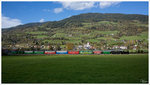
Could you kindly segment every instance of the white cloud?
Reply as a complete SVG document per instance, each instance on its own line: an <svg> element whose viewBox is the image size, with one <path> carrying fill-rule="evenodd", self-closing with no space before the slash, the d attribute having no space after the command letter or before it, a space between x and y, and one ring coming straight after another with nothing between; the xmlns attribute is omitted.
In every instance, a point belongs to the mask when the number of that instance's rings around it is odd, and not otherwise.
<svg viewBox="0 0 150 85"><path fill-rule="evenodd" d="M102 1L98 2L90 1L83 1L85 2L81 1L74 1L76 2L72 1L74 2L68 1L64 2L58 2L62 4L62 7L60 8L55 8L54 11L55 13L59 13L63 11L63 9L72 10L82 10L91 8L96 7L98 7L98 4L101 9L116 5L120 3L120 1L116 1L118 2L114 1L113 2L111 1Z"/></svg>
<svg viewBox="0 0 150 85"><path fill-rule="evenodd" d="M94 7L95 2L61 2L63 6L63 8L74 10L82 10Z"/></svg>
<svg viewBox="0 0 150 85"><path fill-rule="evenodd" d="M102 7L102 9L105 8L116 5L120 3L119 1L117 2L105 1L101 1L99 5L101 9Z"/></svg>
<svg viewBox="0 0 150 85"><path fill-rule="evenodd" d="M42 20L41 18L39 22L42 22L40 23L44 22L44 21L43 17Z"/></svg>
<svg viewBox="0 0 150 85"><path fill-rule="evenodd" d="M12 19L8 17L2 16L2 28L8 28L13 27L19 25L21 25L22 24L20 20L18 19Z"/></svg>
<svg viewBox="0 0 150 85"><path fill-rule="evenodd" d="M63 8L55 8L54 11L55 13L59 13L63 11Z"/></svg>

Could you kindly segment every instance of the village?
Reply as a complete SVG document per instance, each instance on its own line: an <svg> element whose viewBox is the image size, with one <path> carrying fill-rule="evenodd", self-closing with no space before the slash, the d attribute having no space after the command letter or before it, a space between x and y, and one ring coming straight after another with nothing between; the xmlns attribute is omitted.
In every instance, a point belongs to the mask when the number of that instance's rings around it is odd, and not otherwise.
<svg viewBox="0 0 150 85"><path fill-rule="evenodd" d="M36 51L44 50L48 50L52 51L57 50L129 50L135 51L135 52L139 50L139 48L138 50L139 46L135 44L134 46L133 44L132 48L130 47L130 50L129 48L129 46L121 45L114 45L110 47L106 45L102 46L99 48L97 48L94 46L89 42L85 43L87 44L79 45L75 45L71 43L67 43L66 45L62 47L59 45L36 45L32 46L28 44L25 45L27 46L15 45L8 45L7 48L3 47L3 49L19 50L38 50Z"/></svg>

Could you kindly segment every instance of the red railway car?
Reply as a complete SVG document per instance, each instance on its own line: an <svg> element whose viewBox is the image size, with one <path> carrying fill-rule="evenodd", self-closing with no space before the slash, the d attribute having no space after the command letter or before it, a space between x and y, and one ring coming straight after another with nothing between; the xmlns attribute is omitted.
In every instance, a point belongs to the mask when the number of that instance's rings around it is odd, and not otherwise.
<svg viewBox="0 0 150 85"><path fill-rule="evenodd" d="M94 54L101 54L103 52L101 51L93 51Z"/></svg>
<svg viewBox="0 0 150 85"><path fill-rule="evenodd" d="M56 52L54 51L45 51L45 54L56 54Z"/></svg>
<svg viewBox="0 0 150 85"><path fill-rule="evenodd" d="M79 51L68 51L68 54L79 54Z"/></svg>

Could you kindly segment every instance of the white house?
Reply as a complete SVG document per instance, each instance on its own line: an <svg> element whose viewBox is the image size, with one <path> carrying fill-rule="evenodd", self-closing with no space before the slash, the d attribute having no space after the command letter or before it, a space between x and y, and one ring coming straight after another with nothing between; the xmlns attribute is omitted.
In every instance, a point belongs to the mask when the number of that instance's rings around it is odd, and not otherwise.
<svg viewBox="0 0 150 85"><path fill-rule="evenodd" d="M120 47L116 45L111 48L115 49L118 49Z"/></svg>
<svg viewBox="0 0 150 85"><path fill-rule="evenodd" d="M90 49L91 47L89 41L88 43L84 45L85 50L86 49Z"/></svg>
<svg viewBox="0 0 150 85"><path fill-rule="evenodd" d="M84 47L81 45L79 45L77 49L82 49Z"/></svg>
<svg viewBox="0 0 150 85"><path fill-rule="evenodd" d="M125 46L120 46L120 49L124 50L128 48Z"/></svg>

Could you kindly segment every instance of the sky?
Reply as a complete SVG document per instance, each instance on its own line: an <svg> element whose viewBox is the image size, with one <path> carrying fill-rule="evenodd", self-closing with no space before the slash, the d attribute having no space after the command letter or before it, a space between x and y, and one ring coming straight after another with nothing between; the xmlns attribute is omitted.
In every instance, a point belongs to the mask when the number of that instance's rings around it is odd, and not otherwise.
<svg viewBox="0 0 150 85"><path fill-rule="evenodd" d="M60 2L56 1L44 2L9 2L3 1L2 4L2 28L7 28L25 24L29 23L40 22L53 21L57 21L76 15L84 13L114 13L133 14L137 14L148 15L148 2L137 2L139 1L133 2L129 1L119 2L105 1L101 1L91 2L93 1L87 2L89 1L83 2L80 1L76 2Z"/></svg>

